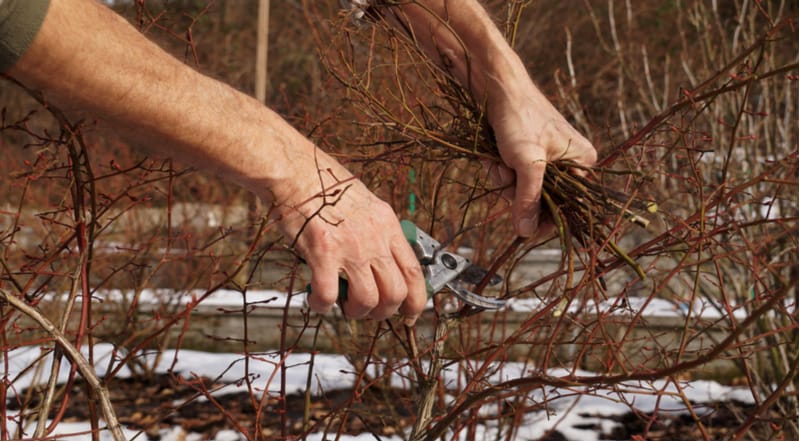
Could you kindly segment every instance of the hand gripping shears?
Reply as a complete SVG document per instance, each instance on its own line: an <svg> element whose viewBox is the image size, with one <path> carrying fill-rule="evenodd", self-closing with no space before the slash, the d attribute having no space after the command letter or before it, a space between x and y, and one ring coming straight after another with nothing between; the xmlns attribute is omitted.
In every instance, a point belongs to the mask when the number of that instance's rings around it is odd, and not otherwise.
<svg viewBox="0 0 800 442"><path fill-rule="evenodd" d="M505 301L500 299L481 296L467 289L464 284L479 284L486 278L489 272L485 269L471 263L469 259L458 254L444 250L441 244L419 228L412 221L402 220L401 225L404 235L414 251L422 267L427 289L428 298L446 288L465 303L471 306L484 309L498 309L505 306ZM338 301L340 308L347 299L348 283L346 279L339 278ZM492 274L487 285L496 285L504 281L498 274ZM310 295L312 290L309 284L305 291Z"/></svg>
<svg viewBox="0 0 800 442"><path fill-rule="evenodd" d="M498 309L505 306L505 301L500 299L481 296L465 288L464 284L478 284L482 282L489 272L485 269L472 264L469 259L458 254L444 250L441 244L410 221L404 220L400 222L405 236L415 253L422 267L429 297L447 287L457 297L470 306L486 309ZM503 279L499 275L493 274L490 278L488 284L493 285L501 283Z"/></svg>

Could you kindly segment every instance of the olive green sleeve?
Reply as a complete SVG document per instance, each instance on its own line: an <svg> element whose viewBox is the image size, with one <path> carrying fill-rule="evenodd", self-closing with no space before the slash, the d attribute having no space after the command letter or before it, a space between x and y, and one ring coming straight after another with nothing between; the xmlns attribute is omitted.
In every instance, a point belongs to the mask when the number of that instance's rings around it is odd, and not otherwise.
<svg viewBox="0 0 800 442"><path fill-rule="evenodd" d="M0 0L0 72L4 72L13 66L28 48L37 34L43 22L51 0Z"/></svg>

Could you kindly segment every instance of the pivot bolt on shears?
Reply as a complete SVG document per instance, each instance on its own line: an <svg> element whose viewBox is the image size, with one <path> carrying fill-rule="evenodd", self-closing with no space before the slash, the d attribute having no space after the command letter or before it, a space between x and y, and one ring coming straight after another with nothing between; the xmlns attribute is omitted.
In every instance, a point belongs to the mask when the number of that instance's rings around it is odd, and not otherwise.
<svg viewBox="0 0 800 442"><path fill-rule="evenodd" d="M412 247L422 267L429 299L435 294L446 288L465 303L471 306L484 309L500 309L506 305L505 300L478 295L464 286L468 284L474 285L481 283L488 275L489 271L479 266L472 264L468 258L443 249L441 243L434 239L409 220L402 220L401 226L406 239ZM340 277L338 300L340 307L347 300L348 284L346 279ZM487 284L493 286L502 282L503 278L496 274L492 274ZM305 290L309 296L312 291L309 284Z"/></svg>

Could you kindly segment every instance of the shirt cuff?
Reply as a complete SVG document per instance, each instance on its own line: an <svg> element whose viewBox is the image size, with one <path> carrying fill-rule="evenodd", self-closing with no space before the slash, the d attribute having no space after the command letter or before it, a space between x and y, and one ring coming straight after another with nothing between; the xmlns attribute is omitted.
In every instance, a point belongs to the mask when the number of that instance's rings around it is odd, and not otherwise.
<svg viewBox="0 0 800 442"><path fill-rule="evenodd" d="M41 27L51 0L1 0L0 5L0 72L4 72L11 68L28 49Z"/></svg>

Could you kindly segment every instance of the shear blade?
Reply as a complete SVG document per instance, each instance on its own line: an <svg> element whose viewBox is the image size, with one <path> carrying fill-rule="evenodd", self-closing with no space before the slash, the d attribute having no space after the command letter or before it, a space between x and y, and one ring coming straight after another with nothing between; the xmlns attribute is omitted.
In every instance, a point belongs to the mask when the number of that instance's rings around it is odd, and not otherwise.
<svg viewBox="0 0 800 442"><path fill-rule="evenodd" d="M487 309L494 310L499 309L505 306L505 301L500 299L484 297L476 294L466 289L455 283L446 283L446 287L450 289L459 299L472 306Z"/></svg>

